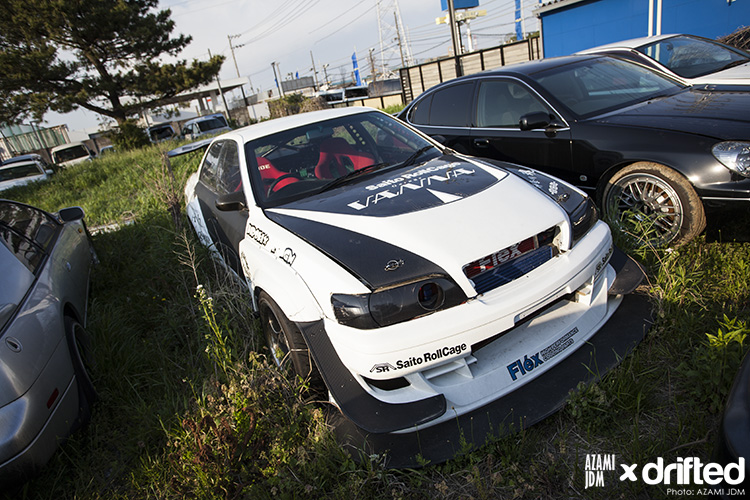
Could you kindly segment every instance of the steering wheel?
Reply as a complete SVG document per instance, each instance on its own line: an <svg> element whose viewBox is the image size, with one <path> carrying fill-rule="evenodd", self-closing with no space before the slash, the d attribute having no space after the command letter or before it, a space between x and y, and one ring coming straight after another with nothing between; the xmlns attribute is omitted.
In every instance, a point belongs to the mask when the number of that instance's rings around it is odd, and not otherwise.
<svg viewBox="0 0 750 500"><path fill-rule="evenodd" d="M292 178L296 180L300 179L293 174L287 173L286 173L275 179L271 185L269 186L268 191L269 194L274 193L275 189L280 182L281 181L287 178Z"/></svg>

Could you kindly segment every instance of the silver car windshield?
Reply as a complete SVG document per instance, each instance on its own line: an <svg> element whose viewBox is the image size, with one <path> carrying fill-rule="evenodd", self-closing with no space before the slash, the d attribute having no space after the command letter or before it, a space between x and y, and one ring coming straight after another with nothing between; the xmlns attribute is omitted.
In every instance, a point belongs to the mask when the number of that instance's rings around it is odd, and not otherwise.
<svg viewBox="0 0 750 500"><path fill-rule="evenodd" d="M636 48L638 51L655 60L674 73L684 78L695 78L722 70L732 66L750 61L748 55L738 50L712 41L683 36L676 36Z"/></svg>

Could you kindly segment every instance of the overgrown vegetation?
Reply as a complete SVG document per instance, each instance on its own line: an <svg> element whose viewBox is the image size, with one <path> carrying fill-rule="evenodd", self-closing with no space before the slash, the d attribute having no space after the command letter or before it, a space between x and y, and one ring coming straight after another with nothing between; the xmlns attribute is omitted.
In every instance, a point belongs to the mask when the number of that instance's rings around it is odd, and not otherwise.
<svg viewBox="0 0 750 500"><path fill-rule="evenodd" d="M174 219L186 176L197 168L198 154L175 158L168 171L157 146L138 151L118 153L60 171L50 182L8 191L3 195L54 211L69 205L83 206L90 226L118 223L116 229L93 236L101 264L93 272L88 326L96 361L91 373L100 393L91 424L64 444L38 478L5 496L31 499L218 498L480 498L660 498L666 493L658 487L619 481L614 473L607 477L606 488L584 488L583 472L586 454L617 454L618 463L646 463L662 456L667 464L692 455L709 462L724 400L747 346L750 287L750 243L726 241L726 232L747 239L748 212L725 223L709 220L708 235L675 250L632 246L650 273L644 291L652 297L654 324L643 342L620 366L596 384L579 388L565 409L525 431L501 438L445 464L401 471L385 469L381 457L367 457L359 464L335 442L325 420L328 405L311 402L304 381L286 379L267 361L245 291L216 267L183 220L179 230Z"/></svg>

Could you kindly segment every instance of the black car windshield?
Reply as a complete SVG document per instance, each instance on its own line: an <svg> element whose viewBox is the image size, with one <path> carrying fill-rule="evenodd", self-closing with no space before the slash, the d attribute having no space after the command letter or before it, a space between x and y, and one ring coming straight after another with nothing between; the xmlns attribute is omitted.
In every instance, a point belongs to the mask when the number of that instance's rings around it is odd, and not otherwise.
<svg viewBox="0 0 750 500"><path fill-rule="evenodd" d="M615 58L604 57L584 60L576 63L563 65L533 75L541 86L577 116L583 118L589 117L629 106L655 97L674 94L684 88L680 83L663 75L639 65Z"/></svg>
<svg viewBox="0 0 750 500"><path fill-rule="evenodd" d="M246 143L245 152L251 176L255 198L263 208L277 206L323 192L333 186L341 186L367 178L374 172L399 166L419 152L419 161L426 161L442 154L438 148L393 117L377 112L366 112L315 123L287 130ZM362 175L354 175L357 171L362 171Z"/></svg>
<svg viewBox="0 0 750 500"><path fill-rule="evenodd" d="M666 39L657 41L637 48L638 51L655 60L676 74L684 78L694 78L713 73L732 66L750 61L748 54L733 48L708 40L684 36L676 36Z"/></svg>

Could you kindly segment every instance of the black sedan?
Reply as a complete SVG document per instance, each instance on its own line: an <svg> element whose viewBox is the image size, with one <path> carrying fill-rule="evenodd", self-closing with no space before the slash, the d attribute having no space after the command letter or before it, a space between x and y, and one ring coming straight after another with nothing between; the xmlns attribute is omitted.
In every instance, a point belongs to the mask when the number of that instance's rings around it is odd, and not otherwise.
<svg viewBox="0 0 750 500"><path fill-rule="evenodd" d="M689 87L649 68L610 56L568 56L524 63L448 81L423 93L400 113L399 117L459 152L523 164L555 175L596 194L608 220L628 227L639 226L653 244L678 244L696 237L705 227L705 208L711 206L747 207L750 195L750 95L744 87L698 86Z"/></svg>

